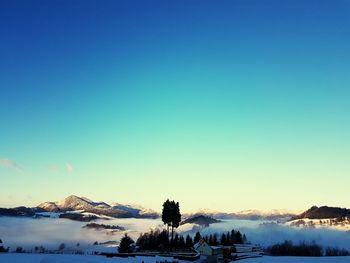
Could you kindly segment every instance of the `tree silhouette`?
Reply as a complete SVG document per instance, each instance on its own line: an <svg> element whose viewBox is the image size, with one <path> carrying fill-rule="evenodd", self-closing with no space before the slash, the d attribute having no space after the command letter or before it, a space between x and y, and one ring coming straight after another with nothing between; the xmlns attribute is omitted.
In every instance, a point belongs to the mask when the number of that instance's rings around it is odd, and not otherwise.
<svg viewBox="0 0 350 263"><path fill-rule="evenodd" d="M118 251L121 253L128 253L132 252L132 249L131 244L135 243L134 242L126 233L123 238L122 238L120 242L119 249Z"/></svg>
<svg viewBox="0 0 350 263"><path fill-rule="evenodd" d="M151 230L150 232L140 234L139 238L137 239L136 244L139 247L140 251L147 250L155 250L159 251L167 249L169 246L169 237L166 230L161 231L157 229L156 231ZM174 240L172 246L178 248L191 248L193 243L192 238L188 235L186 238L186 242L184 236L176 234L174 238Z"/></svg>
<svg viewBox="0 0 350 263"><path fill-rule="evenodd" d="M194 244L200 241L202 238L199 232L198 231L195 235L193 242Z"/></svg>
<svg viewBox="0 0 350 263"><path fill-rule="evenodd" d="M193 241L190 235L187 235L186 238L185 243L187 248L191 248L193 245Z"/></svg>
<svg viewBox="0 0 350 263"><path fill-rule="evenodd" d="M167 226L168 232L169 234L169 227L171 227L171 240L173 244L174 236L174 228L176 229L179 225L181 221L181 215L180 210L179 203L174 201L169 201L169 199L168 199L163 203L162 220Z"/></svg>
<svg viewBox="0 0 350 263"><path fill-rule="evenodd" d="M157 238L157 243L159 244L159 248L163 249L168 247L169 243L169 236L167 231L165 230L161 231Z"/></svg>
<svg viewBox="0 0 350 263"><path fill-rule="evenodd" d="M171 239L173 242L174 228L178 228L181 221L181 216L180 212L179 203L174 201L171 201L170 210L171 226L172 236L171 234Z"/></svg>
<svg viewBox="0 0 350 263"><path fill-rule="evenodd" d="M235 242L239 244L243 244L243 241L242 236L240 232L241 231L237 231L235 235Z"/></svg>
<svg viewBox="0 0 350 263"><path fill-rule="evenodd" d="M171 203L168 198L163 204L162 217L162 219L163 223L167 225L167 231L169 235L169 227L171 224L171 212L170 214L171 208Z"/></svg>
<svg viewBox="0 0 350 263"><path fill-rule="evenodd" d="M211 233L209 236L208 243L209 245L213 245L213 236Z"/></svg>
<svg viewBox="0 0 350 263"><path fill-rule="evenodd" d="M65 249L66 247L64 243L61 243L58 248L59 251L61 251Z"/></svg>
<svg viewBox="0 0 350 263"><path fill-rule="evenodd" d="M220 239L220 244L223 245L227 245L226 237L225 233L222 233L222 235Z"/></svg>
<svg viewBox="0 0 350 263"><path fill-rule="evenodd" d="M0 253L8 252L8 249L5 249L2 244L3 244L2 240L0 238Z"/></svg>
<svg viewBox="0 0 350 263"><path fill-rule="evenodd" d="M178 247L179 243L179 237L177 233L176 233L173 241L173 245L174 247Z"/></svg>

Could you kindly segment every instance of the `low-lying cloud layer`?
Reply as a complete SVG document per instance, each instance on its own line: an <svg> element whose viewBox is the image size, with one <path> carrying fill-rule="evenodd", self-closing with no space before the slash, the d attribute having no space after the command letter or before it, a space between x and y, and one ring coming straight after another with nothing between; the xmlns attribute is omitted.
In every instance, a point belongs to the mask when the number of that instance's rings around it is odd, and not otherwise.
<svg viewBox="0 0 350 263"><path fill-rule="evenodd" d="M43 218L39 219L0 217L0 228L1 238L7 246L13 247L20 246L31 248L38 245L43 245L49 248L57 248L58 244L63 242L69 245L73 245L79 242L82 244L91 244L95 241L101 242L105 242L110 240L119 241L125 232L121 231L113 235L108 235L106 231L102 231L88 230L81 227L87 223L61 219L53 219ZM325 247L329 246L343 248L350 250L350 232L333 230L322 228L311 229L291 227L286 225L274 224L262 224L262 221L240 220L225 220L220 223L212 224L208 227L201 230L202 235L213 233L220 234L234 229L246 234L249 242L266 246L287 240L290 240L296 243L303 241L310 242L315 242ZM141 232L145 232L156 228L163 229L165 224L159 219L112 219L114 220L101 221L101 223L122 226L126 228L126 231L135 241ZM186 230L182 233L194 235L197 230L191 231Z"/></svg>

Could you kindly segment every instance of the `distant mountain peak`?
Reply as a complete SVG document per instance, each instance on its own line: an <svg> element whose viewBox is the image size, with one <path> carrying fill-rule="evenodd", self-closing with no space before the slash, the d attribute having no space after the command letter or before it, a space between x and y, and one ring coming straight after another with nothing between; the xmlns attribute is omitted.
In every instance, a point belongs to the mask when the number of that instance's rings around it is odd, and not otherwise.
<svg viewBox="0 0 350 263"><path fill-rule="evenodd" d="M90 209L94 207L92 203L92 202L80 197L74 195L70 195L61 201L56 204L62 209L69 210L69 209L74 210L83 210Z"/></svg>
<svg viewBox="0 0 350 263"><path fill-rule="evenodd" d="M156 212L150 209L146 209L140 206L124 205L117 203L113 204L112 206L104 202L96 202L89 199L85 197L79 197L75 195L70 195L62 200L55 202L45 202L38 205L37 207L49 212L68 211L74 211L81 210L92 213L114 217L150 217L154 218L159 216Z"/></svg>
<svg viewBox="0 0 350 263"><path fill-rule="evenodd" d="M185 214L184 217L188 218L201 215L208 216L218 219L244 219L255 220L262 219L271 220L282 219L287 219L297 215L301 212L297 212L285 209L276 209L268 211L263 211L251 209L249 210L244 210L237 212L233 212L229 213L225 212L220 212L208 209L200 209L198 212L194 213Z"/></svg>

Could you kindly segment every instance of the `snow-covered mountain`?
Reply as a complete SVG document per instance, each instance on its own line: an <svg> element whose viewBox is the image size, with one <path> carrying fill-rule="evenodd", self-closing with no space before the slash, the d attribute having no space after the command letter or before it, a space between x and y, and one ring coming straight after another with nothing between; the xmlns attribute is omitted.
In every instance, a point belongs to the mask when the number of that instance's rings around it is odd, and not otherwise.
<svg viewBox="0 0 350 263"><path fill-rule="evenodd" d="M292 226L290 227L305 228L322 228L336 230L345 231L349 232L350 230L350 217L341 217L337 218L333 218L313 219L307 218L301 219L297 219L286 222L284 223L287 225Z"/></svg>
<svg viewBox="0 0 350 263"><path fill-rule="evenodd" d="M267 211L253 210L245 210L234 213L232 214L238 218L255 219L273 219L286 218L290 218L300 213L300 211L295 211L284 209L275 209Z"/></svg>
<svg viewBox="0 0 350 263"><path fill-rule="evenodd" d="M300 214L300 211L293 211L284 209L280 210L276 209L268 211L252 210L245 210L237 212L228 213L224 212L213 211L213 210L202 209L197 212L192 214L185 214L184 217L188 218L190 217L202 215L207 216L218 219L236 219L259 220L269 220L288 219L294 217L299 214Z"/></svg>
<svg viewBox="0 0 350 263"><path fill-rule="evenodd" d="M54 202L45 202L38 205L37 208L41 209L48 212L56 212L79 211L83 211L93 213L99 215L104 215L117 218L120 217L125 218L129 217L142 218L154 218L159 216L158 213L150 209L146 209L140 206L124 205L115 203L115 204L110 205L104 202L95 202L89 199L84 197L80 197L73 195L71 195L60 201Z"/></svg>
<svg viewBox="0 0 350 263"><path fill-rule="evenodd" d="M340 230L349 231L350 227L350 209L336 207L320 206L322 207L312 206L311 208L305 211L296 216L292 217L286 224L294 227L311 228L328 228Z"/></svg>

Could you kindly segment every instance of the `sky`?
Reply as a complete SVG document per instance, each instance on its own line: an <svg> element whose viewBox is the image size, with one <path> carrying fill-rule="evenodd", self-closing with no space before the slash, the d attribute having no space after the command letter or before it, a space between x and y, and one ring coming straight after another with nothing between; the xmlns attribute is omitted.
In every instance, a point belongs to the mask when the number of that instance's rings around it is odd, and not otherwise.
<svg viewBox="0 0 350 263"><path fill-rule="evenodd" d="M228 212L249 209L267 210L277 208L301 210L317 205L350 207L350 118L350 0L232 0L126 1L56 0L48 1L6 0L0 2L0 180L0 208L22 205L34 206L42 202L60 200L71 194L111 202L139 204L159 211L164 200L168 198L179 201L182 211L188 212L203 208Z"/></svg>

